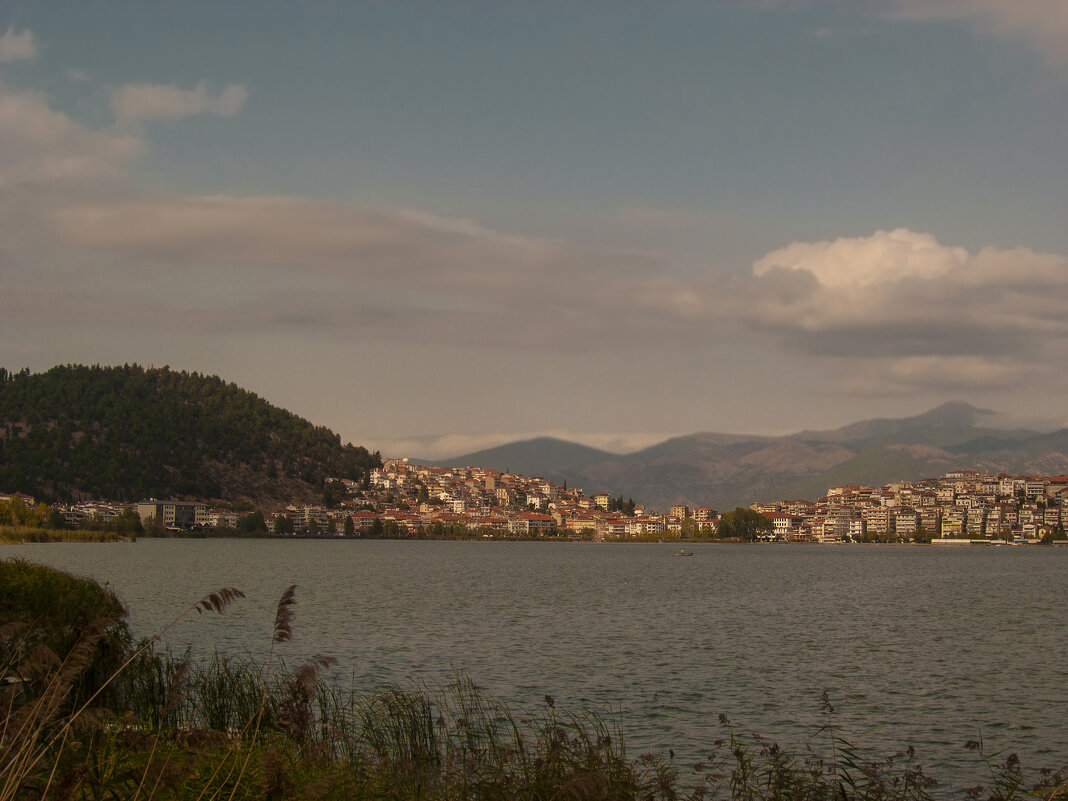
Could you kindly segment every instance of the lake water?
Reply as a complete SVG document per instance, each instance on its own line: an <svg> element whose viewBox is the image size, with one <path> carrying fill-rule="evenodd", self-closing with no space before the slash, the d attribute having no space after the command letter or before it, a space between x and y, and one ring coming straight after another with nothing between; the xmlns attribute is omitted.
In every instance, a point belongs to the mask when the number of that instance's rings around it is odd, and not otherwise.
<svg viewBox="0 0 1068 801"><path fill-rule="evenodd" d="M391 681L441 687L461 672L517 709L536 707L547 693L564 709L596 708L619 714L630 751L674 749L681 775L725 732L717 717L725 713L744 731L756 731L792 749L828 750L818 698L826 690L835 706L834 726L846 739L884 755L913 744L927 772L959 788L985 778L964 742L983 736L988 750L1017 750L1027 767L1064 767L1068 757L1068 548L935 548L880 546L693 546L693 558L674 558L672 545L374 541L142 540L135 543L3 546L0 555L19 555L104 580L127 602L135 634L150 636L205 594L222 586L237 586L248 595L220 617L191 615L170 630L166 642L178 651L264 654L269 646L275 606L285 586L298 584L294 638L281 649L290 666L316 653L337 657L339 678L364 690Z"/></svg>

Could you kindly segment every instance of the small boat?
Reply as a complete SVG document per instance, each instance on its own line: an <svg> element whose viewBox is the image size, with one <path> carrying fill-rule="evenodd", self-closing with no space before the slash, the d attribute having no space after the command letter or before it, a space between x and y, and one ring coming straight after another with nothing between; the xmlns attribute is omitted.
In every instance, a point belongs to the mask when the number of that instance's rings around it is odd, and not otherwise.
<svg viewBox="0 0 1068 801"><path fill-rule="evenodd" d="M694 556L694 552L689 552L684 549L680 549L678 552L674 553L674 556L679 557L690 557Z"/></svg>

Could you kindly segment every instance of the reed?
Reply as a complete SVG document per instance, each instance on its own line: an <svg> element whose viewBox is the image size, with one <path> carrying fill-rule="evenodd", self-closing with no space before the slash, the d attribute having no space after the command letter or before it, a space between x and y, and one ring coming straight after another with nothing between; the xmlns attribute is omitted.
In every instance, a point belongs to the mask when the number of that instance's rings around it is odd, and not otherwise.
<svg viewBox="0 0 1068 801"><path fill-rule="evenodd" d="M4 525L0 527L0 543L16 544L21 543L82 542L115 542L121 539L122 535L113 531L70 529L46 529L33 526Z"/></svg>

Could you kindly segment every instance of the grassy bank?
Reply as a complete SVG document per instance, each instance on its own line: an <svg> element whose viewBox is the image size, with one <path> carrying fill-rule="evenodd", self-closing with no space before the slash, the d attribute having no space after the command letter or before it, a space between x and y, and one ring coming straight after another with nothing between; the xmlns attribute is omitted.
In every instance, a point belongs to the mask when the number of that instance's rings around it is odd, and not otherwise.
<svg viewBox="0 0 1068 801"><path fill-rule="evenodd" d="M120 536L117 532L83 530L51 529L23 526L0 526L0 544L40 543L61 542L114 542L120 540Z"/></svg>
<svg viewBox="0 0 1068 801"><path fill-rule="evenodd" d="M657 800L724 798L740 801L922 801L938 790L912 754L876 759L826 732L828 755L794 754L757 738L740 736L725 719L723 740L709 745L708 758L695 775L680 779L669 755L630 754L615 719L585 711L565 712L548 696L533 710L518 712L483 694L467 679L440 690L386 685L372 694L350 692L332 680L332 659L321 657L294 669L279 666L272 650L265 663L217 658L205 663L160 653L149 643L133 643L119 598L92 581L20 560L0 560L0 697L0 801L28 799L387 799L489 801L498 799ZM1063 776L1027 777L1014 757L991 757L979 750L976 756L988 762L991 780L974 798L1008 801L1030 791L1049 801L1068 793ZM273 629L263 635L278 644L290 638L298 595L289 587L278 603ZM243 594L224 587L175 616L224 614Z"/></svg>

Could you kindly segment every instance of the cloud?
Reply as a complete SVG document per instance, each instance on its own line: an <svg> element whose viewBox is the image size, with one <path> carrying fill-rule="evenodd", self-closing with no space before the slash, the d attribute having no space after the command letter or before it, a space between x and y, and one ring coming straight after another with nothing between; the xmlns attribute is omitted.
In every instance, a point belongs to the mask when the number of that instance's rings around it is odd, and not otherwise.
<svg viewBox="0 0 1068 801"><path fill-rule="evenodd" d="M192 90L170 85L140 83L123 85L113 90L111 97L112 110L119 121L173 120L195 115L208 114L230 117L236 114L243 106L247 98L246 88L239 84L230 84L218 94L212 95L208 90L205 83L201 82Z"/></svg>
<svg viewBox="0 0 1068 801"><path fill-rule="evenodd" d="M879 398L891 396L906 396L933 388L948 393L968 394L987 390L1014 386L1025 387L1032 382L1041 381L1043 386L1049 386L1049 381L1039 366L1017 360L965 355L961 356L915 356L893 359L867 359L836 376L829 384L833 391L858 397Z"/></svg>
<svg viewBox="0 0 1068 801"><path fill-rule="evenodd" d="M142 140L131 135L90 129L77 123L61 112L54 110L42 96L37 93L17 90L0 81L0 191L18 186L64 184L115 175L142 151Z"/></svg>
<svg viewBox="0 0 1068 801"><path fill-rule="evenodd" d="M418 211L321 202L291 197L208 196L71 202L51 215L52 237L71 252L127 267L149 284L185 286L190 272L208 270L221 285L242 288L204 309L188 298L183 309L170 304L154 313L158 323L229 335L289 332L344 342L387 334L391 340L451 347L572 354L641 346L699 351L728 326L758 334L828 370L829 386L853 395L876 395L916 389L971 390L1019 386L1068 357L1068 259L1057 254L989 247L974 251L940 242L934 235L903 228L832 240L790 243L755 261L749 280L731 280L712 271L698 278L670 273L670 262L653 253L593 249L501 233L476 222Z"/></svg>
<svg viewBox="0 0 1068 801"><path fill-rule="evenodd" d="M1025 249L984 248L973 254L965 248L943 245L931 234L898 229L831 241L797 242L767 254L753 265L754 278L740 316L759 329L777 334L782 346L838 362L848 375L841 385L848 388L897 386L1002 387L1020 383L1063 355L1068 337L1068 319L1062 312L1068 300L1068 257Z"/></svg>
<svg viewBox="0 0 1068 801"><path fill-rule="evenodd" d="M272 268L311 273L394 280L410 276L455 287L499 285L507 274L519 275L532 258L545 258L529 241L496 234L465 220L449 220L435 215L375 207L322 202L291 196L217 196L144 198L70 205L55 212L56 231L69 243L107 253L157 260Z"/></svg>
<svg viewBox="0 0 1068 801"><path fill-rule="evenodd" d="M808 271L826 288L837 288L892 283L915 278L929 278L943 275L963 263L969 255L963 248L945 248L930 234L915 233L906 229L898 229L891 231L881 231L867 238L841 238L832 242L796 243L770 253L755 263L753 273L759 277L777 268Z"/></svg>
<svg viewBox="0 0 1068 801"><path fill-rule="evenodd" d="M37 50L34 34L29 29L17 33L10 26L0 38L0 64L9 63L22 60L31 60L35 58Z"/></svg>
<svg viewBox="0 0 1068 801"><path fill-rule="evenodd" d="M498 232L467 219L445 217L421 211L322 202L287 196L143 197L67 204L50 215L52 236L72 253L94 254L149 269L179 271L205 264L253 287L300 287L302 294L285 292L266 300L249 324L295 325L300 319L327 332L349 332L389 318L399 338L429 337L444 344L570 351L623 341L677 341L693 320L706 313L703 289L665 275L665 267L647 253L582 247ZM305 313L293 316L298 304L304 304Z"/></svg>
<svg viewBox="0 0 1068 801"><path fill-rule="evenodd" d="M390 332L390 338L439 346L569 354L628 345L698 347L702 338L690 335L694 323L709 314L711 276L703 285L671 276L671 257L659 252L621 247L595 247L498 231L471 219L439 215L425 210L324 202L291 196L149 196L132 191L127 180L130 167L146 145L141 131L118 128L91 129L76 122L37 93L13 89L0 80L0 216L6 261L24 273L26 302L8 306L8 319L38 323L49 313L57 331L94 325L80 310L87 309L123 337L134 319L185 335L190 327L227 336L284 332L342 341ZM141 93L118 91L112 98L127 121L237 106L222 93L154 91ZM219 288L210 297L193 289L205 283ZM42 301L51 292L56 303Z"/></svg>
<svg viewBox="0 0 1068 801"><path fill-rule="evenodd" d="M1049 64L1058 68L1068 68L1068 6L1063 0L884 0L897 18L917 20L957 20L971 23L982 32L1000 37L1022 41L1042 56Z"/></svg>

